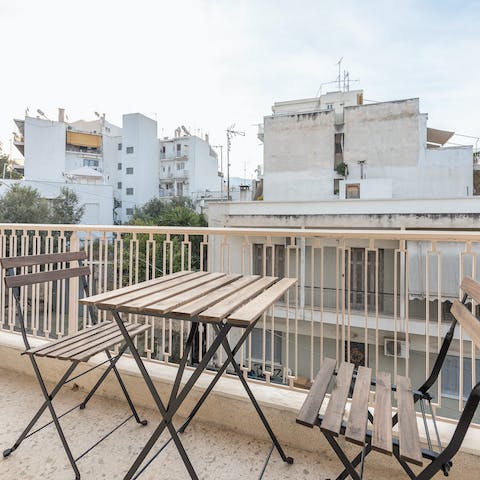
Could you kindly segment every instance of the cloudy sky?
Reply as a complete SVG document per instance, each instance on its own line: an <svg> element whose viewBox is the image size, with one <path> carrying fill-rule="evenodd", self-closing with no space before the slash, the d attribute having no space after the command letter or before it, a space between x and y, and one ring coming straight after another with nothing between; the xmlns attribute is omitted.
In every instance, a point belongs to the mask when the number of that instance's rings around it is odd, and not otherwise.
<svg viewBox="0 0 480 480"><path fill-rule="evenodd" d="M480 137L480 68L478 60L480 51L480 1L416 1L230 0L115 0L70 2L50 0L0 1L0 47L2 69L0 95L0 139L8 153L14 117L23 117L26 106L33 113L39 107L51 118L56 118L57 107L65 107L70 120L94 118L94 111L105 112L109 121L120 124L122 113L139 112L158 120L159 136L171 135L178 125L185 125L194 132L209 132L212 144L225 144L225 128L233 124L247 136L234 138L231 157L233 174L251 176L256 165L262 162L262 148L256 136L256 126L270 111L273 102L315 96L321 83L334 80L337 74L336 62L343 56L343 67L349 70L352 79L360 79L351 87L364 89L366 99L380 101L420 96L422 112L429 112L429 125Z"/></svg>

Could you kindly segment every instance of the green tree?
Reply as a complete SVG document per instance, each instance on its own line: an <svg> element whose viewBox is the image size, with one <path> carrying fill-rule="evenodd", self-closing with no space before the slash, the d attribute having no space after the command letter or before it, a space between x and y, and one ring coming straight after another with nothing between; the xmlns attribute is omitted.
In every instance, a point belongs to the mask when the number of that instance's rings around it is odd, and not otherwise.
<svg viewBox="0 0 480 480"><path fill-rule="evenodd" d="M61 190L59 195L53 202L50 214L50 223L57 224L78 224L83 216L85 209L85 205L80 205L77 194L72 190L64 186Z"/></svg>
<svg viewBox="0 0 480 480"><path fill-rule="evenodd" d="M204 215L196 212L193 202L189 199L185 197L176 197L169 201L156 198L152 199L141 207L136 209L130 221L131 225L147 225L170 226L195 226L202 227L207 225Z"/></svg>
<svg viewBox="0 0 480 480"><path fill-rule="evenodd" d="M136 209L129 223L133 225L141 226L145 225L150 226L180 226L203 227L207 227L207 222L203 214L199 214L195 210L193 202L189 199L184 197L178 197L170 200L156 199L152 199L141 207ZM172 242L173 270L177 271L181 269L182 245L183 235L171 235L170 239ZM191 268L196 269L200 269L200 244L202 240L202 236L194 235L190 235L189 239L191 243ZM146 245L147 235L136 235L139 242L139 251L140 265L139 278L145 278L146 266ZM156 262L157 266L163 264L163 250L160 246L165 239L165 235L154 235L155 240L159 246L156 251ZM124 238L128 243L130 236Z"/></svg>
<svg viewBox="0 0 480 480"><path fill-rule="evenodd" d="M50 219L48 202L41 197L39 192L31 187L17 184L11 186L7 193L0 200L0 221L3 223L24 223L43 224L48 223Z"/></svg>

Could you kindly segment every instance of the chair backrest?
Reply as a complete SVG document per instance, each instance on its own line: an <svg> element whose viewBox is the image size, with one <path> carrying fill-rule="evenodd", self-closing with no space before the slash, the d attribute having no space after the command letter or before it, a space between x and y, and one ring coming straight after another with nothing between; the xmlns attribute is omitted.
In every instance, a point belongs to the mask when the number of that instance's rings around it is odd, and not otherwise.
<svg viewBox="0 0 480 480"><path fill-rule="evenodd" d="M458 300L455 300L451 308L451 312L455 318L469 336L475 345L480 349L480 322L476 316L466 307L465 302L460 303ZM461 288L465 295L466 295L476 302L480 304L480 284L469 277L465 277L462 281Z"/></svg>
<svg viewBox="0 0 480 480"><path fill-rule="evenodd" d="M82 266L82 262L87 256L84 250L79 252L72 252L11 257L0 258L0 265L9 272L4 278L5 285L8 289L41 283L71 278L88 276L90 273L90 268L86 266ZM55 265L54 269L29 273L12 274L16 268L29 267L42 267L40 266ZM74 261L78 261L78 267L66 266Z"/></svg>
<svg viewBox="0 0 480 480"><path fill-rule="evenodd" d="M30 349L27 333L24 316L20 299L20 291L21 287L60 280L75 278L80 278L84 294L88 297L88 286L87 277L91 274L90 267L83 266L83 261L88 257L85 251L84 251L9 257L0 258L0 266L8 271L4 279L6 289L13 289L13 296L15 300L17 308L17 315L22 335L26 348ZM93 324L97 324L97 318L93 307L89 306L88 311ZM77 262L79 266L71 266L71 262ZM29 267L37 267L30 274Z"/></svg>

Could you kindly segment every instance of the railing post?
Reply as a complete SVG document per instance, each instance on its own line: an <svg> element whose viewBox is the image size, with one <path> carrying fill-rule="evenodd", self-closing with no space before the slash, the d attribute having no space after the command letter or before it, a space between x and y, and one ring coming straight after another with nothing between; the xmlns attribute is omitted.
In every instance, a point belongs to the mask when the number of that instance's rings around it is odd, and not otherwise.
<svg viewBox="0 0 480 480"><path fill-rule="evenodd" d="M69 288L68 311L68 330L67 334L72 334L77 332L78 328L78 312L79 290L79 281L78 277L74 277L69 280ZM70 251L78 251L80 248L79 240L76 232L73 232L70 241Z"/></svg>
<svg viewBox="0 0 480 480"><path fill-rule="evenodd" d="M300 269L298 282L299 284L300 296L299 301L300 305L299 305L302 318L304 314L305 302L305 279L306 271L305 273L306 250L306 242L305 237L302 236L300 239Z"/></svg>

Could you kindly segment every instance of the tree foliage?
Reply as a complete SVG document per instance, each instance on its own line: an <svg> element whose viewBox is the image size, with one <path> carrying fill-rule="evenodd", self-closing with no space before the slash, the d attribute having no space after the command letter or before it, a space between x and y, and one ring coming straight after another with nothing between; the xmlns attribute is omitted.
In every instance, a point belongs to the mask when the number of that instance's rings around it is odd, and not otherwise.
<svg viewBox="0 0 480 480"><path fill-rule="evenodd" d="M74 191L64 186L61 190L60 195L55 199L53 201L50 214L50 223L57 224L77 224L81 220L85 210L85 206L79 204L78 196Z"/></svg>
<svg viewBox="0 0 480 480"><path fill-rule="evenodd" d="M168 201L156 198L152 199L141 207L136 209L129 223L135 225L179 226L189 226L204 227L208 225L204 215L196 212L192 201L185 197L178 197Z"/></svg>
<svg viewBox="0 0 480 480"><path fill-rule="evenodd" d="M28 186L23 186L19 184L14 184L0 200L0 221L3 223L25 223L44 224L49 222L50 216L48 202L40 196L38 190Z"/></svg>
<svg viewBox="0 0 480 480"><path fill-rule="evenodd" d="M44 224L50 223L59 224L72 224L79 223L84 213L84 206L80 206L77 195L71 190L65 187L61 189L60 195L50 204L46 199L42 198L38 190L29 186L24 186L20 184L13 184L6 193L0 200L0 222L5 223L21 223Z"/></svg>
<svg viewBox="0 0 480 480"><path fill-rule="evenodd" d="M156 198L151 200L141 207L136 209L129 223L132 225L143 226L163 226L204 227L208 225L204 215L196 212L193 203L190 199L183 197L178 197L168 201ZM171 248L167 254L166 264L170 265L170 254L172 259L173 271L179 271L182 267L182 249L184 249L184 261L187 256L186 248L182 243L185 239L184 234L170 234ZM183 265L184 268L200 269L200 244L203 237L196 235L187 235L191 250L191 265ZM138 234L136 238L139 242L140 278L145 278L146 268L146 245L147 235ZM156 266L163 265L163 249L159 246L156 250ZM165 235L154 235L154 239L160 246L166 238ZM130 241L130 235L125 240Z"/></svg>

